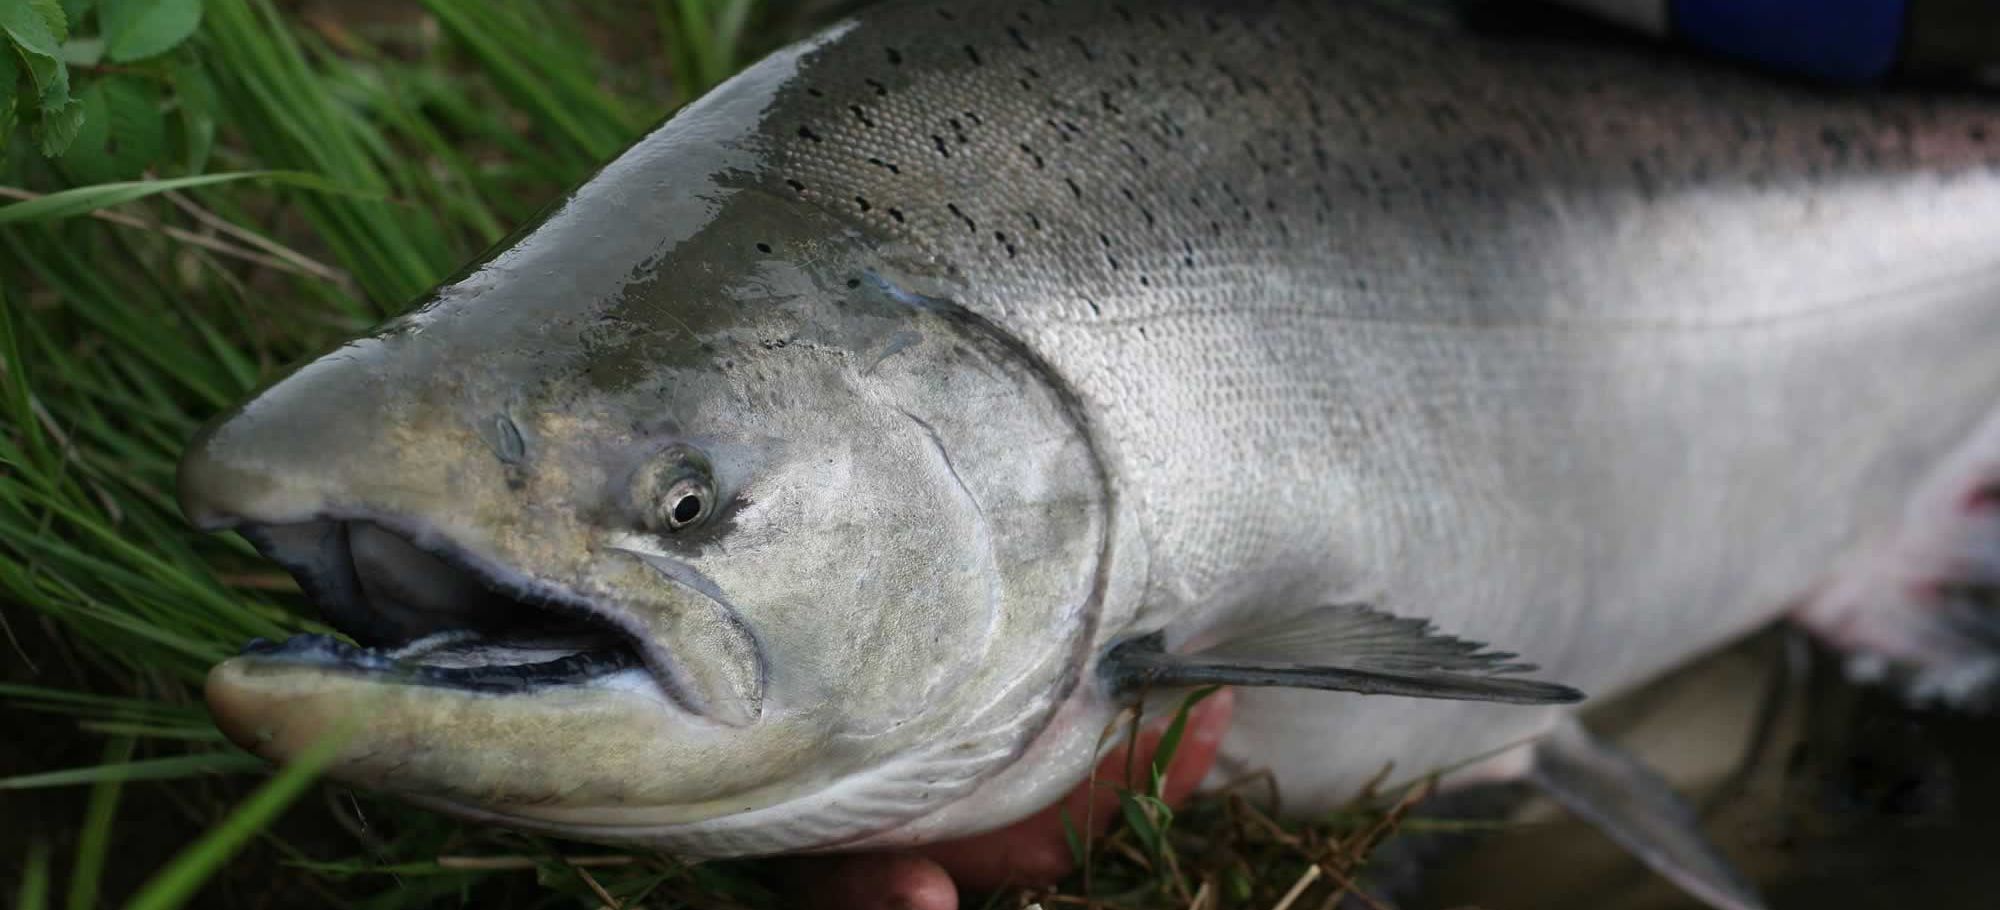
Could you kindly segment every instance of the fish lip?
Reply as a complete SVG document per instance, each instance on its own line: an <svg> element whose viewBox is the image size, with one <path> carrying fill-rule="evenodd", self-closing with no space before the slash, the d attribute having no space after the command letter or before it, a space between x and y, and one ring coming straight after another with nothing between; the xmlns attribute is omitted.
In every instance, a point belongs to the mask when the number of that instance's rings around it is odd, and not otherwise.
<svg viewBox="0 0 2000 910"><path fill-rule="evenodd" d="M280 558L267 549L278 530L331 524L344 536L350 523L366 522L392 534L455 571L464 573L484 588L525 607L565 617L590 620L617 633L638 656L649 677L676 707L694 717L708 716L676 676L674 660L632 618L630 613L557 582L526 576L412 520L360 510L323 510L290 522L235 521L226 524L293 575L307 595L337 629L357 639L388 643L398 638L386 632L379 618L360 589L357 568L341 542L343 558L316 566ZM283 661L282 648L272 649L269 642L252 642L242 657Z"/></svg>
<svg viewBox="0 0 2000 910"><path fill-rule="evenodd" d="M603 547L604 551L635 559L663 577L676 589L703 598L716 612L720 619L749 648L748 662L754 666L754 679L745 682L753 694L748 708L732 702L704 702L708 709L699 713L727 726L742 726L758 720L762 714L762 695L769 684L769 663L764 657L759 639L736 605L716 582L697 568L674 556L614 539ZM697 684L679 686L678 692L698 688Z"/></svg>

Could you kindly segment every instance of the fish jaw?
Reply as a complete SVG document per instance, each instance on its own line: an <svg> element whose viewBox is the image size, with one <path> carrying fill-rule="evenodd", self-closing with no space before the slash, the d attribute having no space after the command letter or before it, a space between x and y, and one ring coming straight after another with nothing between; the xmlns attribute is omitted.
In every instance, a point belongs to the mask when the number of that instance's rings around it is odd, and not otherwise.
<svg viewBox="0 0 2000 910"><path fill-rule="evenodd" d="M822 760L804 717L758 729L759 747L726 760L700 761L698 757L730 750L741 735L687 716L641 671L627 669L583 682L507 693L476 693L414 681L383 683L379 674L339 664L251 654L230 659L211 670L205 693L219 729L244 749L279 762L300 754L324 736L344 736L333 760L342 781L427 801L455 814L477 814L521 827L606 841L630 840L623 828L688 825L721 815L780 805L796 797L804 782L796 772ZM669 780L644 770L665 764L681 770ZM522 775L523 767L562 769L561 774ZM452 740L439 740L440 728L453 730Z"/></svg>
<svg viewBox="0 0 2000 910"><path fill-rule="evenodd" d="M713 814L741 812L785 802L796 787L773 781L810 780L808 766L827 763L825 715L781 709L766 715L762 695L763 668L753 640L734 616L697 628L724 606L682 587L665 599L622 602L493 567L484 557L450 550L435 534L398 535L379 517L240 529L288 568L343 627L373 616L379 647L353 645L326 635L301 635L281 644L258 640L211 671L204 691L219 730L245 749L280 762L297 755L322 736L344 736L331 773L350 783L423 798L449 811L479 812L526 828L619 841L629 823L598 818L638 816L651 826L696 824ZM616 560L599 574L616 584L627 560ZM416 593L407 603L384 603L387 592Z"/></svg>

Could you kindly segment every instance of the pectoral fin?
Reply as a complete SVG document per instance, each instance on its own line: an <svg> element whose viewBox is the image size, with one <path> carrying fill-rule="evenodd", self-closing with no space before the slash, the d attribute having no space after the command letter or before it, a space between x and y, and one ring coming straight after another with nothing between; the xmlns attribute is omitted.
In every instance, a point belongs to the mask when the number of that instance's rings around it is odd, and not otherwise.
<svg viewBox="0 0 2000 910"><path fill-rule="evenodd" d="M1764 905L1754 890L1701 833L1696 813L1663 779L1632 757L1593 737L1571 718L1534 746L1534 763L1528 778L1558 804L1595 826L1654 871L1716 910L1763 910Z"/></svg>
<svg viewBox="0 0 2000 910"><path fill-rule="evenodd" d="M1416 697L1532 704L1570 703L1584 698L1580 691L1560 684L1511 677L1535 669L1532 665L1509 662L1516 655L1485 650L1485 645L1439 633L1425 620L1396 617L1362 604L1327 606L1284 615L1242 629L1212 646L1183 655L1165 651L1163 637L1157 633L1121 643L1109 650L1100 667L1115 692L1131 692L1151 686L1233 685L1238 686L1282 686Z"/></svg>

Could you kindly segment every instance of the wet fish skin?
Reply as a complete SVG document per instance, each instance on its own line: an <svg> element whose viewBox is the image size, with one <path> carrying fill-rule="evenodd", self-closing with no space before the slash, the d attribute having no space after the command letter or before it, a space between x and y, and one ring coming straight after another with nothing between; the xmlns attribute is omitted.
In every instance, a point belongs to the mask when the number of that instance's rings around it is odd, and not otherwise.
<svg viewBox="0 0 2000 910"><path fill-rule="evenodd" d="M768 117L776 180L816 204L929 252L952 297L1024 339L1079 391L1143 548L1119 554L1144 585L1128 617L1107 606L1106 627L1199 634L1303 602L1366 600L1523 653L1550 677L1600 695L1622 690L1777 614L1818 581L1866 529L1888 522L1922 476L2000 403L2000 237L1996 109L1980 99L1825 92L1665 54L1472 37L1378 5L1147 5L882 7L799 74L805 89ZM1276 769L1297 809L1329 807L1383 767L1444 768L1545 730L1553 712L1265 690L1246 693L1224 761Z"/></svg>
<svg viewBox="0 0 2000 910"><path fill-rule="evenodd" d="M765 453L844 444L808 415L836 382L748 379L694 340L770 365L800 356L742 344L751 319L722 301L802 301L756 327L802 333L856 363L896 363L902 320L916 320L929 378L1012 372L975 392L1034 397L999 433L962 418L944 436L951 467L988 491L1070 483L1006 532L1027 571L985 574L1008 621L982 630L953 617L970 599L920 609L986 665L1034 669L1000 699L1018 722L952 787L899 791L879 815L804 812L790 800L838 793L896 755L971 724L979 698L933 708L902 738L836 767L853 777L813 791L810 759L841 736L840 710L889 710L901 679L961 672L922 648L856 653L854 689L808 731L760 726L698 758L738 762L741 774L705 783L774 795L757 806L810 821L776 834L769 815L732 816L667 785L524 812L465 782L494 772L463 757L381 785L459 786L457 811L602 838L648 840L703 854L920 842L993 827L1041 806L1081 777L1113 702L1089 680L1089 662L1112 642L1163 630L1172 644L1216 638L1270 610L1361 601L1521 653L1553 678L1601 696L1631 686L1780 613L1902 500L2000 398L2000 191L1990 104L1889 95L1837 96L1642 52L1487 40L1367 3L890 3L753 68L636 145L511 250L491 260L353 362L322 360L244 412L335 419L347 438L402 439L370 467L308 432L288 448L240 417L197 446L188 501L242 521L295 520L339 508L408 519L536 578L605 595L654 583L606 573L598 488L641 443L771 412L798 440L726 432L753 484ZM1334 805L1389 762L1410 771L1459 765L1550 729L1557 710L1272 691L1244 693L1224 761L1273 768L1295 811ZM843 624L785 607L865 546L793 535L760 566L700 553L768 660L773 704L849 692L812 650L841 639ZM510 414L563 479L513 491L501 466L469 489L454 471L494 412ZM223 681L246 723L307 697L323 712L359 696L303 674L261 691L241 666ZM975 369L953 363L939 312L961 313L1006 342ZM397 744L446 754L462 732L413 710ZM916 549L877 537L913 570L963 560L963 540ZM1050 440L1041 477L1002 466L1020 438ZM629 705L615 719L666 736L687 732ZM729 634L665 630L666 641L727 650ZM693 758L632 740L620 746L660 766ZM848 622L910 606L863 593ZM361 410L329 387L358 381L384 402ZM864 325L842 309L857 294L881 309ZM811 489L801 467L779 471L775 490ZM429 465L391 486L379 465L411 462ZM897 490L896 476L877 472L851 489ZM1470 776L1518 773L1517 751Z"/></svg>

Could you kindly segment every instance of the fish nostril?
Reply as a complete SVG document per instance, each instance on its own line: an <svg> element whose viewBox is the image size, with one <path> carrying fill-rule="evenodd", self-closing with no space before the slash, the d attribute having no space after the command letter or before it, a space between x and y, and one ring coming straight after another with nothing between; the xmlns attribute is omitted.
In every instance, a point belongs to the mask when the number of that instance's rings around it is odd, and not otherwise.
<svg viewBox="0 0 2000 910"><path fill-rule="evenodd" d="M526 457L526 443L517 424L504 413L494 416L492 423L493 435L490 441L496 455L502 463L511 466L520 464Z"/></svg>

